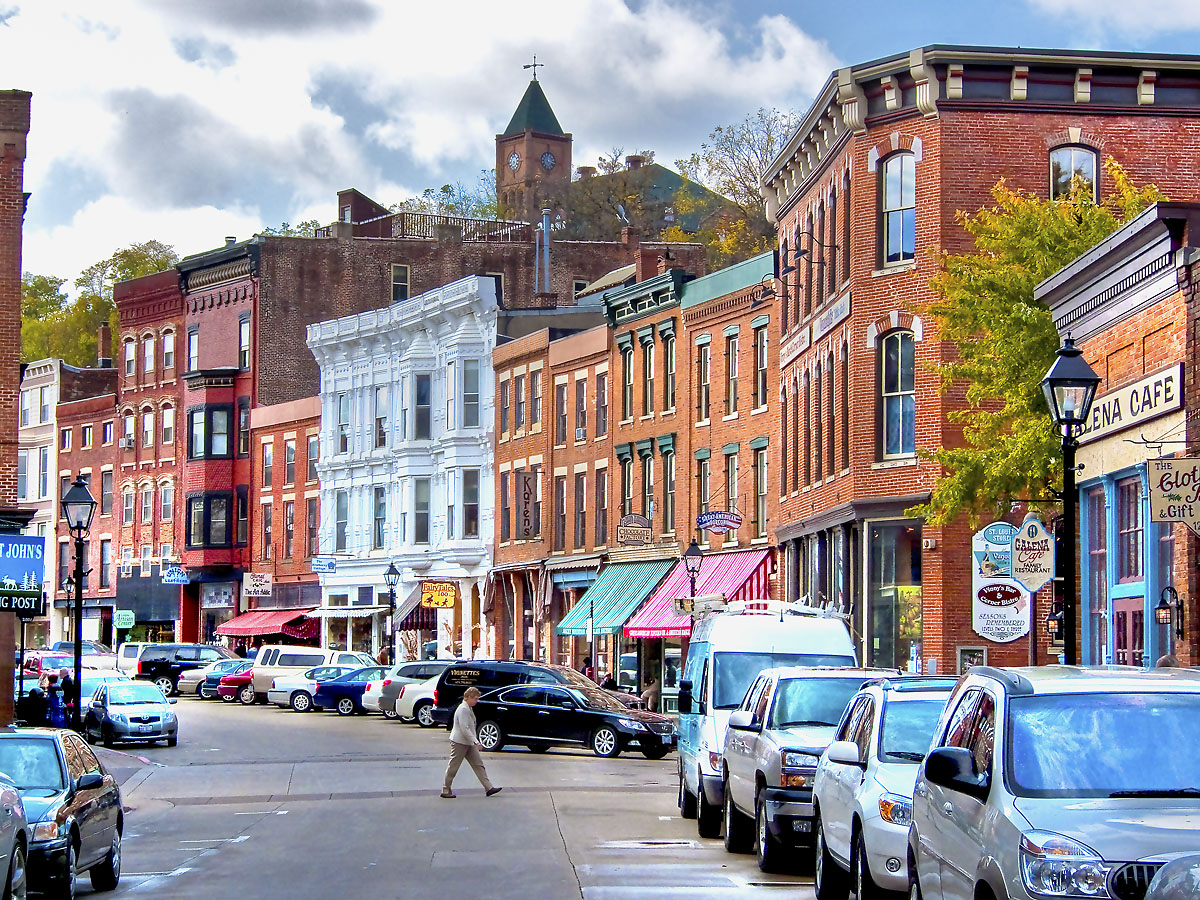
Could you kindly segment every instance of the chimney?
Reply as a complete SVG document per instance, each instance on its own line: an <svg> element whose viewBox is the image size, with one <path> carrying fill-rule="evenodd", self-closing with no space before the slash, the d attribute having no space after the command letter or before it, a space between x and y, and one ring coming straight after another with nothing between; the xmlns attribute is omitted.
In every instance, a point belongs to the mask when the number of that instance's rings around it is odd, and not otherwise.
<svg viewBox="0 0 1200 900"><path fill-rule="evenodd" d="M581 166L577 168L577 173L580 179L593 177L597 171L595 167L591 166Z"/></svg>
<svg viewBox="0 0 1200 900"><path fill-rule="evenodd" d="M632 171L641 168L644 161L643 155L630 155L625 158L625 164L627 169Z"/></svg>
<svg viewBox="0 0 1200 900"><path fill-rule="evenodd" d="M112 344L111 331L108 323L102 323L99 327L97 337L97 366L100 368L111 368L113 364L112 357Z"/></svg>
<svg viewBox="0 0 1200 900"><path fill-rule="evenodd" d="M672 255L668 247L657 259L657 274L662 275L671 270L683 270L684 268L678 257Z"/></svg>
<svg viewBox="0 0 1200 900"><path fill-rule="evenodd" d="M237 241L236 236L225 236L225 246L230 247L234 245Z"/></svg>
<svg viewBox="0 0 1200 900"><path fill-rule="evenodd" d="M640 229L634 226L628 225L621 228L621 243L627 247L631 247L636 250L640 243Z"/></svg>

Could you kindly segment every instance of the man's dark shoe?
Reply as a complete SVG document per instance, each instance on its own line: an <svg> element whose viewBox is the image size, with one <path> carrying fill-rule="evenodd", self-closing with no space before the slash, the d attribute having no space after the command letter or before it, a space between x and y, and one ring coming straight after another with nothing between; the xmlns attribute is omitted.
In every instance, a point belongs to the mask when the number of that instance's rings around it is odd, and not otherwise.
<svg viewBox="0 0 1200 900"><path fill-rule="evenodd" d="M457 796L451 791L444 791L439 795L443 798L448 799L453 799Z"/></svg>
<svg viewBox="0 0 1200 900"><path fill-rule="evenodd" d="M500 792L503 789L500 787L494 787L486 790L485 796L489 797Z"/></svg>

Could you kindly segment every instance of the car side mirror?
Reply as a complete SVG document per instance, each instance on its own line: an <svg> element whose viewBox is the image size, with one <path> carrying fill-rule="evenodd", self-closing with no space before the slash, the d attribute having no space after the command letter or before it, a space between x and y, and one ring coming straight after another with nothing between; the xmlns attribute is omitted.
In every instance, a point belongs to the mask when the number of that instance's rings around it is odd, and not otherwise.
<svg viewBox="0 0 1200 900"><path fill-rule="evenodd" d="M77 780L76 789L80 791L91 790L97 789L103 786L104 780L103 775L96 773L86 773Z"/></svg>
<svg viewBox="0 0 1200 900"><path fill-rule="evenodd" d="M754 713L748 710L737 710L731 714L728 724L729 728L742 731L762 732L762 725Z"/></svg>
<svg viewBox="0 0 1200 900"><path fill-rule="evenodd" d="M679 689L677 697L677 709L680 714L691 714L693 710L693 683L689 680L681 680L679 684Z"/></svg>
<svg viewBox="0 0 1200 900"><path fill-rule="evenodd" d="M990 779L987 773L976 773L974 759L969 749L956 747L939 747L930 752L926 758L924 766L925 777L930 783L983 800L987 796L990 785Z"/></svg>
<svg viewBox="0 0 1200 900"><path fill-rule="evenodd" d="M828 758L830 762L840 764L866 769L866 764L861 758L859 749L857 744L851 741L842 740L833 742L828 749Z"/></svg>
<svg viewBox="0 0 1200 900"><path fill-rule="evenodd" d="M575 703L571 700L565 699L560 702L561 707L565 709L572 710L576 708Z"/></svg>

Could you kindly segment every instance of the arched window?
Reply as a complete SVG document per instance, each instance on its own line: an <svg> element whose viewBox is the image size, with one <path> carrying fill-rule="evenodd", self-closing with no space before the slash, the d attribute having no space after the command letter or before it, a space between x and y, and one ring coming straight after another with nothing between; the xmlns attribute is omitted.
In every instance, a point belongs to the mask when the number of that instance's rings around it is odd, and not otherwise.
<svg viewBox="0 0 1200 900"><path fill-rule="evenodd" d="M826 370L827 374L827 389L826 393L828 414L827 412L828 424L826 454L827 474L831 476L836 472L835 449L835 369L833 352L829 351L827 358Z"/></svg>
<svg viewBox="0 0 1200 900"><path fill-rule="evenodd" d="M173 443L174 439L174 407L168 404L163 406L161 413L162 417L161 434L161 440L164 445Z"/></svg>
<svg viewBox="0 0 1200 900"><path fill-rule="evenodd" d="M1090 188L1093 202L1098 199L1097 182L1097 153L1086 146L1070 145L1052 149L1049 156L1050 200L1055 201L1069 198L1073 180L1078 177L1085 186Z"/></svg>
<svg viewBox="0 0 1200 900"><path fill-rule="evenodd" d="M851 249L851 237L850 176L848 172L843 175L842 198L844 209L842 226L843 230L842 271L842 281L848 281L850 277Z"/></svg>
<svg viewBox="0 0 1200 900"><path fill-rule="evenodd" d="M814 448L815 452L814 481L819 482L824 478L824 414L823 373L819 361L816 367L813 411L815 430Z"/></svg>
<svg viewBox="0 0 1200 900"><path fill-rule="evenodd" d="M888 265L906 262L915 259L915 156L910 152L902 152L893 155L884 162L881 174L881 226L882 264Z"/></svg>
<svg viewBox="0 0 1200 900"><path fill-rule="evenodd" d="M164 370L175 368L175 333L171 330L163 332L162 339L162 348L163 366Z"/></svg>
<svg viewBox="0 0 1200 900"><path fill-rule="evenodd" d="M124 375L129 377L133 376L135 372L136 350L136 342L132 338L124 340L123 345Z"/></svg>
<svg viewBox="0 0 1200 900"><path fill-rule="evenodd" d="M912 455L915 451L915 344L913 332L898 331L887 335L881 342L880 366L881 372L881 396L880 401L882 432L882 456L886 458Z"/></svg>

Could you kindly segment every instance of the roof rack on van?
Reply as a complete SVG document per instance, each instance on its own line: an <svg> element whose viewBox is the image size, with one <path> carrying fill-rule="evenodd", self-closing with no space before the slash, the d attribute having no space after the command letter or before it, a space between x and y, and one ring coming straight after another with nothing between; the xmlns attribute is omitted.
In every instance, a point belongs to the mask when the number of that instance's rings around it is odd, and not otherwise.
<svg viewBox="0 0 1200 900"><path fill-rule="evenodd" d="M773 600L740 600L728 602L719 612L731 614L803 615L808 616L829 616L830 614L824 609L800 603L796 603Z"/></svg>
<svg viewBox="0 0 1200 900"><path fill-rule="evenodd" d="M985 665L971 667L970 673L992 678L1006 685L1011 693L1023 695L1029 695L1034 693L1034 688L1031 681L1018 673L997 667Z"/></svg>
<svg viewBox="0 0 1200 900"><path fill-rule="evenodd" d="M864 687L871 685L878 685L883 691L908 691L941 690L953 688L958 683L958 678L954 676L942 676L920 675L907 675L891 676L881 679L877 679L864 683Z"/></svg>

